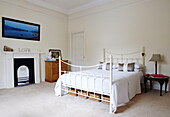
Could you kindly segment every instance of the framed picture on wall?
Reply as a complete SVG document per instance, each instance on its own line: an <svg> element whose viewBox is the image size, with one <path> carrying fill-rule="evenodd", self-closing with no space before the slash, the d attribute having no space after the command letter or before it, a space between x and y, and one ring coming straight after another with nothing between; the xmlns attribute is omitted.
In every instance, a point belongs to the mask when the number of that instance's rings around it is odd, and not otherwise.
<svg viewBox="0 0 170 117"><path fill-rule="evenodd" d="M61 61L62 59L61 50L59 49L49 49L49 52L51 52L51 58L54 59L59 60L59 55L61 57Z"/></svg>
<svg viewBox="0 0 170 117"><path fill-rule="evenodd" d="M40 41L40 25L38 24L33 23L19 20L9 18L5 17L2 17L2 37L14 39L20 39L18 40L24 39L29 40Z"/></svg>

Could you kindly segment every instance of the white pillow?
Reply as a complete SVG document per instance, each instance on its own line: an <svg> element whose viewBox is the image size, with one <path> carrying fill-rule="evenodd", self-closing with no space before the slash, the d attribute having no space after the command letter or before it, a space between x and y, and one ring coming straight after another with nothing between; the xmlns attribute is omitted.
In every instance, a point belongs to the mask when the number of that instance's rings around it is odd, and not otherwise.
<svg viewBox="0 0 170 117"><path fill-rule="evenodd" d="M107 62L103 63L102 68L102 70L106 70L106 63Z"/></svg>
<svg viewBox="0 0 170 117"><path fill-rule="evenodd" d="M134 69L135 72L143 72L143 69Z"/></svg>
<svg viewBox="0 0 170 117"><path fill-rule="evenodd" d="M114 63L113 64L112 68L114 69L118 69L118 64Z"/></svg>
<svg viewBox="0 0 170 117"><path fill-rule="evenodd" d="M142 71L144 66L143 64L136 63L132 62L126 63L128 62L120 62L121 64L124 63L124 66L123 71L126 72L128 71L128 64L134 63L135 64L134 67L134 71Z"/></svg>
<svg viewBox="0 0 170 117"><path fill-rule="evenodd" d="M144 67L144 65L143 64L135 63L135 69L143 69Z"/></svg>
<svg viewBox="0 0 170 117"><path fill-rule="evenodd" d="M108 63L104 63L102 69L103 70L110 70L110 62L106 62Z"/></svg>
<svg viewBox="0 0 170 117"><path fill-rule="evenodd" d="M105 63L107 62L103 63L102 68L102 70L110 70L110 62ZM118 69L118 64L113 64L112 68L114 69Z"/></svg>
<svg viewBox="0 0 170 117"><path fill-rule="evenodd" d="M113 63L113 66L112 66L114 70L116 69L117 70L119 65L117 64L121 63L119 64L124 64L123 68L123 72L127 72L128 66L128 64L133 63L135 62L128 62L130 63L124 62L120 62L118 63ZM135 63L134 67L134 71L139 72L139 71L143 71L144 65L143 64ZM102 70L110 70L110 66L109 62L106 62L102 64ZM101 68L101 67L100 66L100 68Z"/></svg>
<svg viewBox="0 0 170 117"><path fill-rule="evenodd" d="M97 66L97 69L102 69L103 63L103 62L98 63L101 65Z"/></svg>

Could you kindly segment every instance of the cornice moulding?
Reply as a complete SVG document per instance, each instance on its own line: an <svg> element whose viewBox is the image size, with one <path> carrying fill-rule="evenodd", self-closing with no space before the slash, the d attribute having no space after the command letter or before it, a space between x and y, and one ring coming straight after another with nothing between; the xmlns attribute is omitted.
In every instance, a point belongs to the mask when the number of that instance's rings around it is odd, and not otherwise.
<svg viewBox="0 0 170 117"><path fill-rule="evenodd" d="M47 11L45 12L38 9L34 9L26 7L19 5L6 1L0 0L0 6L3 5L11 7L17 8L28 11L35 12L36 13L45 15L59 18L60 19L64 20L68 18L68 15L60 12L56 13L56 11L52 10L52 13L51 11L49 12ZM48 9L46 10L50 10L52 9ZM42 8L44 8L43 6Z"/></svg>
<svg viewBox="0 0 170 117"><path fill-rule="evenodd" d="M100 0L89 3L73 9L69 10L63 9L59 7L48 3L43 1L31 0L24 0L33 4L34 4L45 7L46 8L57 11L58 12L60 12L68 15L74 13L84 10L94 7L100 5L110 2L114 1L116 0Z"/></svg>
<svg viewBox="0 0 170 117"><path fill-rule="evenodd" d="M45 8L46 8L57 11L58 12L65 13L63 14L68 14L68 11L59 7L56 6L48 3L46 2L34 0L24 0L33 4L35 4L39 6L41 6Z"/></svg>
<svg viewBox="0 0 170 117"><path fill-rule="evenodd" d="M92 9L82 11L72 14L69 15L69 20L73 20L78 18L85 17L91 15L97 14L110 11L110 10L114 10L124 8L135 5L145 3L143 2L152 1L150 0L126 0L126 2L122 0L120 0L120 2L116 4L114 3L116 2L109 3L101 6L97 6L94 8L90 8Z"/></svg>
<svg viewBox="0 0 170 117"><path fill-rule="evenodd" d="M79 7L72 9L68 11L68 14L76 13L77 12L91 8L92 8L96 6L100 5L114 1L116 0L100 0L98 1L92 2Z"/></svg>

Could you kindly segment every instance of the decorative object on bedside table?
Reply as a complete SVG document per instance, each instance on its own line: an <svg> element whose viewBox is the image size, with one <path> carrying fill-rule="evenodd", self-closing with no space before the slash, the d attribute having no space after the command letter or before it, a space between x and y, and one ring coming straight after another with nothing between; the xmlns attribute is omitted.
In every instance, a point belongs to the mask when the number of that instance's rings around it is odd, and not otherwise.
<svg viewBox="0 0 170 117"><path fill-rule="evenodd" d="M51 52L51 59L54 59L59 60L59 56L60 56L62 60L61 50L59 49L49 49L49 52Z"/></svg>
<svg viewBox="0 0 170 117"><path fill-rule="evenodd" d="M154 61L155 63L155 74L157 74L157 63L158 61L162 61L160 54L152 54L152 58L148 61Z"/></svg>

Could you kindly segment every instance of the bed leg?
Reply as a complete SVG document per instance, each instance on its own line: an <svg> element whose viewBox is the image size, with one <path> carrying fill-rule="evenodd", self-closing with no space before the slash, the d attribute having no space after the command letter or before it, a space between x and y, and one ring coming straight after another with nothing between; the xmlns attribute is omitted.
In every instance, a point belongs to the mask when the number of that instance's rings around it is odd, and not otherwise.
<svg viewBox="0 0 170 117"><path fill-rule="evenodd" d="M117 110L117 108L114 108L113 110L113 104L110 103L110 112L108 113L113 114L115 114Z"/></svg>
<svg viewBox="0 0 170 117"><path fill-rule="evenodd" d="M112 110L112 104L110 104L110 113L111 115L113 111Z"/></svg>

